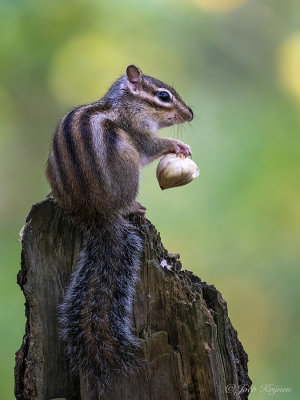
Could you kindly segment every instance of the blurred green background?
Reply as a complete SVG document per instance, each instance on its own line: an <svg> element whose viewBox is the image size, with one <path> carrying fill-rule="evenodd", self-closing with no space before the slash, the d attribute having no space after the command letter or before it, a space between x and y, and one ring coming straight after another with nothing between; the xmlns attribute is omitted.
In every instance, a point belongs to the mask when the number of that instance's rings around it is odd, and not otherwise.
<svg viewBox="0 0 300 400"><path fill-rule="evenodd" d="M266 393L260 393L260 384L292 388L292 392L273 396L278 399L300 399L299 327L300 179L300 2L296 0L214 0L34 1L16 1L2 0L0 4L0 172L1 186L0 203L1 223L0 259L1 263L0 294L0 400L13 400L13 377L14 353L20 347L24 330L24 298L16 283L21 247L17 241L19 232L32 204L43 199L49 191L44 175L45 162L55 125L65 112L76 105L97 100L129 64L134 63L146 73L174 85L184 99L194 109L195 119L190 125L165 130L162 134L181 139L192 146L194 159L201 169L201 176L189 185L161 192L155 177L155 164L146 168L143 174L139 200L148 208L148 216L162 234L163 241L170 252L179 252L185 267L219 289L228 303L230 317L249 356L249 374L257 390L250 397L257 400L269 398Z"/></svg>

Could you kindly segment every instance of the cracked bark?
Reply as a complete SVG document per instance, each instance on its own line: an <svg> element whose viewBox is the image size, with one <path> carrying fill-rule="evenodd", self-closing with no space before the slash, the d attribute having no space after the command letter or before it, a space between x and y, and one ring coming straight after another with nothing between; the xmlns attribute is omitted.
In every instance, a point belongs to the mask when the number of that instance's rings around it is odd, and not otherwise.
<svg viewBox="0 0 300 400"><path fill-rule="evenodd" d="M132 220L145 242L140 279L137 288L134 302L133 321L136 333L141 342L141 355L146 361L137 373L131 376L122 375L116 378L109 393L101 397L101 400L218 400L247 399L251 383L247 372L247 356L228 317L226 303L214 286L208 285L190 272L183 270L177 255L169 254L161 242L159 234L151 223L134 216ZM77 227L70 223L61 209L51 198L33 206L23 232L21 269L18 275L18 282L25 296L27 323L22 345L16 354L15 379L15 397L20 400L49 399L92 400L80 376L74 377L69 376L67 363L64 356L64 348L57 333L56 310L70 279L70 275L75 266L80 246L80 233ZM239 394L225 388L229 386L234 388L243 387L244 393Z"/></svg>

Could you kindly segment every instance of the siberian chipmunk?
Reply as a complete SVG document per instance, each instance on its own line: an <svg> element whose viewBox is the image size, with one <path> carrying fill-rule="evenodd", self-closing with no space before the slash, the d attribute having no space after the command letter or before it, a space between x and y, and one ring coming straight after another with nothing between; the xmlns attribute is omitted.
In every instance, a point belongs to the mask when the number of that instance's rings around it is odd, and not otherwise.
<svg viewBox="0 0 300 400"><path fill-rule="evenodd" d="M130 65L123 76L114 83L103 98L91 104L81 106L68 113L59 123L55 134L46 169L46 174L52 188L53 198L70 214L75 215L83 231L83 240L77 266L59 309L59 320L61 335L65 343L66 351L72 373L83 372L88 386L95 393L95 397L108 390L112 376L123 370L130 371L135 367L135 353L138 341L133 332L130 318L135 285L140 267L140 258L142 243L134 228L123 216L132 212L145 213L145 208L136 202L141 168L145 165L165 154L171 153L191 155L190 147L178 140L160 138L157 134L157 129L193 120L193 113L173 88L154 78L144 75L135 65Z"/></svg>

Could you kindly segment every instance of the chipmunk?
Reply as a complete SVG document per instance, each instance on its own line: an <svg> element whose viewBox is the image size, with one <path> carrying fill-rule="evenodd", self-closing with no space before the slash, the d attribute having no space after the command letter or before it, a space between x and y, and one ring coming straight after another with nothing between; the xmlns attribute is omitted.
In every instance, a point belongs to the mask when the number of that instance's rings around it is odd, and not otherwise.
<svg viewBox="0 0 300 400"><path fill-rule="evenodd" d="M113 375L123 371L132 371L135 366L138 339L134 336L131 320L132 302L140 266L140 258L143 242L125 216L133 211L144 215L146 209L135 200L138 192L141 167L165 154L171 153L191 155L190 147L178 140L160 138L157 134L157 129L193 120L193 113L173 88L154 78L144 75L135 65L129 65L125 72L110 88L103 98L91 104L81 106L66 114L58 125L47 162L46 175L52 189L53 196L62 208L79 220L83 236L78 262L59 309L59 324L62 338L65 343L67 357L70 361L71 372L84 374L89 389L97 396L108 390Z"/></svg>

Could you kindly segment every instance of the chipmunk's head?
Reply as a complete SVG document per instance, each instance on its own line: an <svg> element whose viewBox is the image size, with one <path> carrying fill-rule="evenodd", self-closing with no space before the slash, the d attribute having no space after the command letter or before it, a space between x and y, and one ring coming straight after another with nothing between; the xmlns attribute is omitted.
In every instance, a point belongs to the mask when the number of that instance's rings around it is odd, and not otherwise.
<svg viewBox="0 0 300 400"><path fill-rule="evenodd" d="M138 118L145 123L148 122L148 124L152 129L154 131L160 128L176 124L180 124L193 119L193 112L183 101L176 91L171 87L164 83L154 78L144 75L143 74L140 69L133 65L129 65L126 70L126 80L127 88L132 100L133 111L136 112Z"/></svg>

